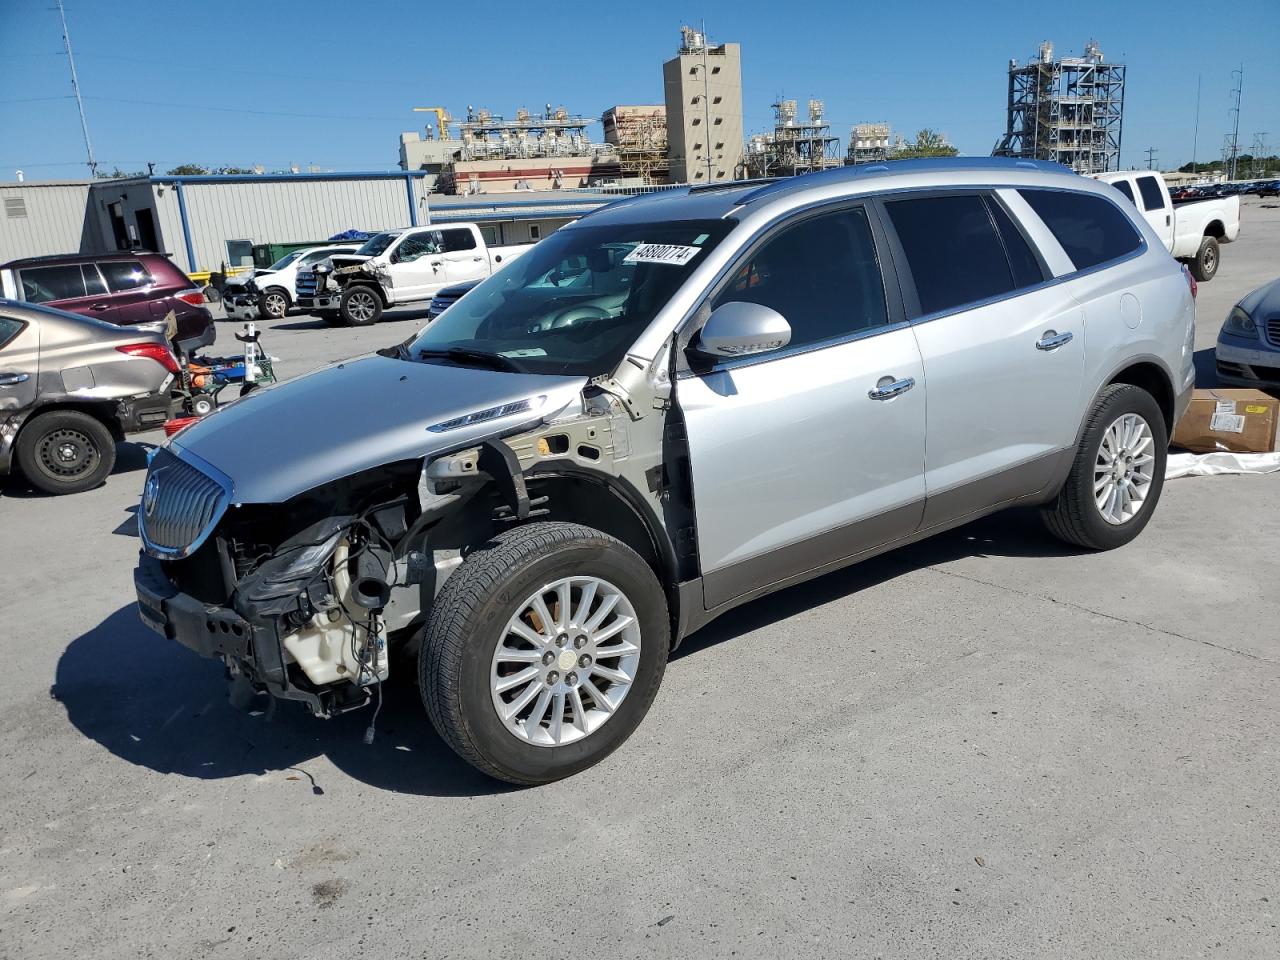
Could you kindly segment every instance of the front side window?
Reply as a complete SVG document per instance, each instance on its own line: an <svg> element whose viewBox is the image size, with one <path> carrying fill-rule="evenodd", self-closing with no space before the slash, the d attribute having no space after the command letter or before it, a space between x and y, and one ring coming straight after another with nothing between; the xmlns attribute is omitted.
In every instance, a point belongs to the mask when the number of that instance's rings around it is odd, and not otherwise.
<svg viewBox="0 0 1280 960"><path fill-rule="evenodd" d="M766 305L784 316L791 328L790 347L827 342L887 323L886 301L873 238L864 208L856 207L810 218L785 228L755 251L734 271L726 288L714 299L713 308L727 302L742 301Z"/></svg>
<svg viewBox="0 0 1280 960"><path fill-rule="evenodd" d="M154 281L139 261L105 261L98 264L107 284L108 289L114 293L125 292L149 285Z"/></svg>
<svg viewBox="0 0 1280 960"><path fill-rule="evenodd" d="M467 362L478 354L498 355L500 366L524 372L584 376L607 374L714 247L729 233L737 221L711 220L589 226L590 222L557 231L479 285L405 346L405 359L432 362Z"/></svg>
<svg viewBox="0 0 1280 960"><path fill-rule="evenodd" d="M87 296L83 274L78 264L54 266L21 268L20 277L24 301L31 303L42 303Z"/></svg>
<svg viewBox="0 0 1280 960"><path fill-rule="evenodd" d="M1013 275L1002 245L982 195L974 194L928 197L886 202L885 206L905 254L923 314L944 311L1011 292L1014 288Z"/></svg>
<svg viewBox="0 0 1280 960"><path fill-rule="evenodd" d="M393 261L403 263L412 262L428 254L434 254L440 252L440 240L438 232L425 232L407 236L393 254Z"/></svg>
<svg viewBox="0 0 1280 960"><path fill-rule="evenodd" d="M1155 176L1144 176L1137 179L1138 186L1143 199L1143 207L1146 211L1163 209L1165 205L1164 193Z"/></svg>
<svg viewBox="0 0 1280 960"><path fill-rule="evenodd" d="M1129 201L1136 204L1135 198L1131 186L1129 182L1124 180L1120 180L1110 184L1126 196Z"/></svg>
<svg viewBox="0 0 1280 960"><path fill-rule="evenodd" d="M1084 270L1126 256L1141 247L1142 239L1137 229L1116 205L1101 197L1091 194L1062 190L1019 189L1019 192L1059 242L1077 270Z"/></svg>

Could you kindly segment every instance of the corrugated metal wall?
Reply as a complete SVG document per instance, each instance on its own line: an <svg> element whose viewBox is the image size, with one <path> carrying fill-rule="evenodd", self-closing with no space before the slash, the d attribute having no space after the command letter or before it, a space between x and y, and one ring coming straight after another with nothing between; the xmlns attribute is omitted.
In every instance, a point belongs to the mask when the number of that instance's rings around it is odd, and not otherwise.
<svg viewBox="0 0 1280 960"><path fill-rule="evenodd" d="M321 240L349 228L373 231L410 224L409 201L404 178L351 180L233 182L221 184L187 183L182 185L196 263L188 265L175 184L162 182L153 184L161 233L179 265L193 271L215 269L228 258L227 240L247 240L256 243Z"/></svg>
<svg viewBox="0 0 1280 960"><path fill-rule="evenodd" d="M88 183L0 183L0 262L24 257L73 252L95 252L96 237L92 235L91 218L86 216L89 188Z"/></svg>

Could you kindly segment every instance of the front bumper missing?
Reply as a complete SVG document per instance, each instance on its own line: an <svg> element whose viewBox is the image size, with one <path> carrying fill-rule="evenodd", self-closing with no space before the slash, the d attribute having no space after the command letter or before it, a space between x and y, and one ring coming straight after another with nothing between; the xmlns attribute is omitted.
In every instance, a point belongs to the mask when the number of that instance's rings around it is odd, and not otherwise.
<svg viewBox="0 0 1280 960"><path fill-rule="evenodd" d="M276 621L263 625L251 623L231 608L205 603L178 590L166 574L160 561L141 553L134 574L139 613L144 624L167 639L175 641L203 657L222 660L235 673L243 676L256 687L277 698L303 701L316 716L330 717L367 704L369 692L346 684L331 689L311 690L300 684L288 667Z"/></svg>

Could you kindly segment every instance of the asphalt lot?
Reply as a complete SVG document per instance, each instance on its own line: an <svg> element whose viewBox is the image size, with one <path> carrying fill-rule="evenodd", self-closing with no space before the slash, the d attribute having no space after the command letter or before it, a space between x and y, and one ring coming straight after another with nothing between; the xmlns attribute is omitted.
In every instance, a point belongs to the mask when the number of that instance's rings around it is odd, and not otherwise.
<svg viewBox="0 0 1280 960"><path fill-rule="evenodd" d="M270 718L237 713L227 704L221 668L145 631L134 610L131 572L137 548L133 517L146 461L134 444L104 488L68 498L43 498L12 479L0 491L0 652L0 958L761 956L765 957L1274 958L1280 950L1280 628L1280 476L1185 479L1169 483L1154 520L1135 544L1105 555L1073 554L1039 532L1032 516L1005 514L749 605L691 637L671 664L654 709L629 744L603 764L572 780L533 790L509 790L476 774L439 743L409 683L392 685L373 746L363 745L364 713L322 723L285 704ZM1247 200L1242 240L1225 248L1219 277L1200 288L1198 341L1206 384L1216 330L1234 301L1280 271L1280 203ZM286 376L407 337L422 320L398 311L373 330L332 329L298 315L271 325L264 340Z"/></svg>

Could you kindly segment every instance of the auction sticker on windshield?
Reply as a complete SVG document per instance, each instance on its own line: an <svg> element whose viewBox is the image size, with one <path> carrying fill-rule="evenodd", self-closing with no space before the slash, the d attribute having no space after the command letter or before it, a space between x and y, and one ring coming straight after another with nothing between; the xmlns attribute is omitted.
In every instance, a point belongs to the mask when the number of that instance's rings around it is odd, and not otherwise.
<svg viewBox="0 0 1280 960"><path fill-rule="evenodd" d="M625 256L623 263L649 263L682 266L687 264L700 252L700 248L693 246L665 244L641 243Z"/></svg>

